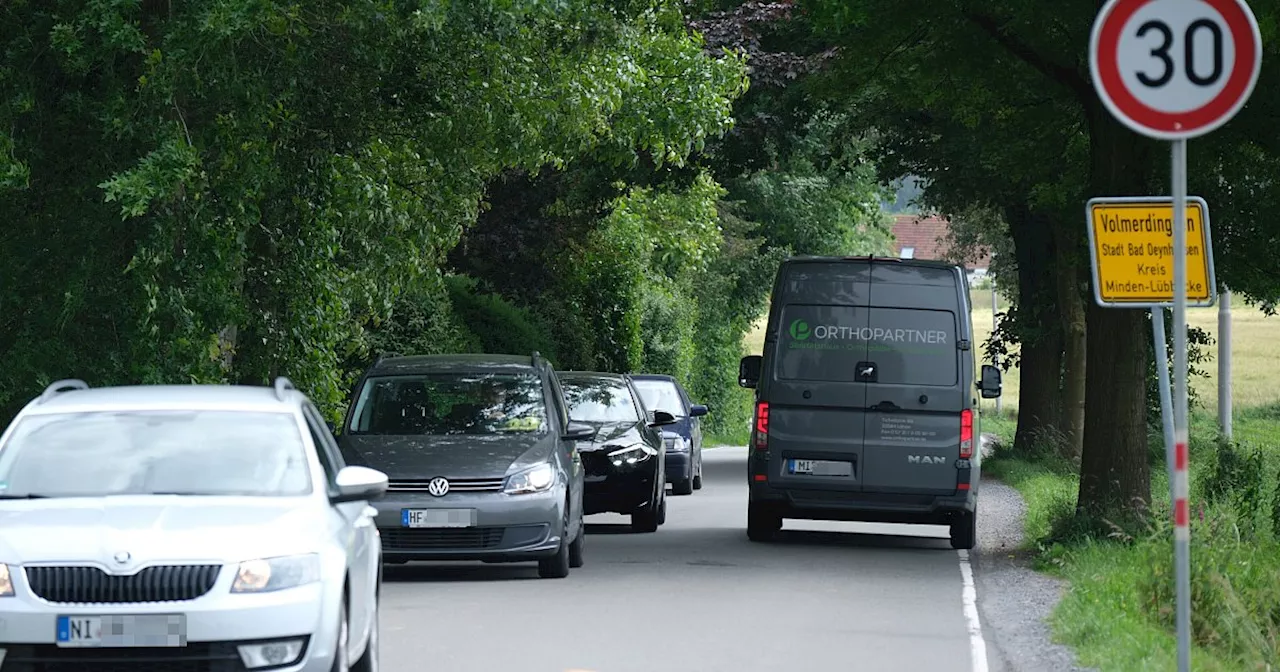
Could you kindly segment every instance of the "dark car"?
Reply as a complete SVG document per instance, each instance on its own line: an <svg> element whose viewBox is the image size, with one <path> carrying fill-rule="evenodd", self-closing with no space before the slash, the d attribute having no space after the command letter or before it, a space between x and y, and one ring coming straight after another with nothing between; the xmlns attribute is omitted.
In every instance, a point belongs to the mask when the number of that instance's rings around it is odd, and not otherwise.
<svg viewBox="0 0 1280 672"><path fill-rule="evenodd" d="M562 392L551 366L536 353L530 357L495 355L444 355L382 358L360 378L338 442L349 463L373 467L389 475L387 496L375 504L385 560L394 563L423 560L478 560L488 562L536 561L542 578L560 578L583 563L585 528L582 522L584 473L575 442L595 436L595 427L570 423Z"/></svg>
<svg viewBox="0 0 1280 672"><path fill-rule="evenodd" d="M610 512L630 515L633 529L638 532L653 532L665 521L666 507L665 449L659 427L672 424L675 418L664 411L646 412L629 376L619 374L586 372L559 372L572 421L592 425L596 431L592 438L578 442L586 474L584 504L586 514Z"/></svg>
<svg viewBox="0 0 1280 672"><path fill-rule="evenodd" d="M649 410L660 410L670 413L677 421L664 429L664 434L675 434L667 444L666 477L672 485L672 493L678 495L688 495L702 487L702 450L703 438L700 418L708 413L707 406L692 403L686 391L674 377L660 374L636 374L631 377L645 407Z"/></svg>

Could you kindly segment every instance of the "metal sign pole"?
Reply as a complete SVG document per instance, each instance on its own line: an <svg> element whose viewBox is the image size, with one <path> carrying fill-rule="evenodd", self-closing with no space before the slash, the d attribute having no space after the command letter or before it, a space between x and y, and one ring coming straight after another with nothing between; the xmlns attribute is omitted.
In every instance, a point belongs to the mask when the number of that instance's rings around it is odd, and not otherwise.
<svg viewBox="0 0 1280 672"><path fill-rule="evenodd" d="M1171 484L1174 503L1174 525L1178 670L1188 672L1190 668L1190 553L1188 461L1188 366L1186 317L1187 303L1187 257L1186 174L1187 168L1186 139L1172 140L1172 181L1173 215L1172 219L1174 304L1174 419L1175 441L1174 477Z"/></svg>
<svg viewBox="0 0 1280 672"><path fill-rule="evenodd" d="M1218 409L1219 421L1223 437L1230 441L1233 437L1232 367L1231 361L1232 347L1232 332L1231 293L1225 285L1219 296L1218 373Z"/></svg>
<svg viewBox="0 0 1280 672"><path fill-rule="evenodd" d="M1164 440L1166 469L1168 481L1172 486L1174 478L1174 421L1173 423L1170 378L1168 362L1168 342L1166 334L1165 311L1164 307L1154 307L1149 310L1152 318L1153 342L1155 353L1155 362L1158 380L1163 436ZM1172 500L1170 505L1177 505Z"/></svg>

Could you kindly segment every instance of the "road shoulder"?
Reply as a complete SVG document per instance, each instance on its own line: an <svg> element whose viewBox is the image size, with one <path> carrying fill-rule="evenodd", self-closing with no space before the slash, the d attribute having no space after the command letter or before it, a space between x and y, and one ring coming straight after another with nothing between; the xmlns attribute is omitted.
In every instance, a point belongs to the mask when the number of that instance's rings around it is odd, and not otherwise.
<svg viewBox="0 0 1280 672"><path fill-rule="evenodd" d="M971 555L978 597L978 608L988 649L987 654L990 672L1083 672L1092 668L1077 667L1074 654L1069 648L1053 643L1048 619L1068 586L1065 581L1031 570L1027 552L1019 550L1023 537L1023 523L1026 507L1021 495L1013 488L997 480L985 478L981 484L978 525L978 546Z"/></svg>

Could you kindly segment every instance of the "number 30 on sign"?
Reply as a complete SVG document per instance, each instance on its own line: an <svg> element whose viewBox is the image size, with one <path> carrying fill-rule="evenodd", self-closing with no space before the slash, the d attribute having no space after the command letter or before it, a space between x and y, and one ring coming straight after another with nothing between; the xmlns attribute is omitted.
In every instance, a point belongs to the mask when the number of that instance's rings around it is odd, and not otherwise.
<svg viewBox="0 0 1280 672"><path fill-rule="evenodd" d="M1105 6L1094 25L1090 46L1090 68L1099 96L1110 112L1131 129L1150 137L1170 140L1191 138L1211 132L1233 117L1246 102L1258 79L1261 61L1261 38L1255 17L1244 0L1113 0Z"/></svg>

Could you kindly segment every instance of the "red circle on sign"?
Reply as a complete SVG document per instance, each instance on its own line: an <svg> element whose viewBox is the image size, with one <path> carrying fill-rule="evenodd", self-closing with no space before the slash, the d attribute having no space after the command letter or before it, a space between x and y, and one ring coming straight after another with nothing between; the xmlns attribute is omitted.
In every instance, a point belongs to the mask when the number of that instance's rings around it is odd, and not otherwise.
<svg viewBox="0 0 1280 672"><path fill-rule="evenodd" d="M1129 19L1140 9L1154 0L1115 0L1110 12L1104 18L1092 53L1100 88L1118 113L1132 122L1160 135L1179 136L1193 135L1221 124L1235 112L1249 94L1257 73L1260 46L1254 22L1240 0L1199 0L1218 11L1225 21L1234 43L1235 51L1228 81L1218 95L1200 107L1187 111L1171 113L1156 109L1140 101L1126 86L1119 70L1118 48L1122 32Z"/></svg>

